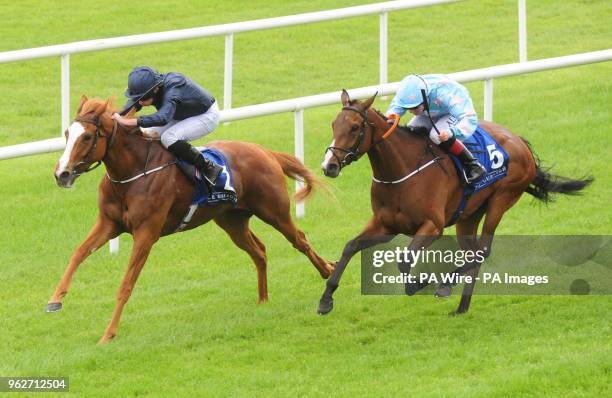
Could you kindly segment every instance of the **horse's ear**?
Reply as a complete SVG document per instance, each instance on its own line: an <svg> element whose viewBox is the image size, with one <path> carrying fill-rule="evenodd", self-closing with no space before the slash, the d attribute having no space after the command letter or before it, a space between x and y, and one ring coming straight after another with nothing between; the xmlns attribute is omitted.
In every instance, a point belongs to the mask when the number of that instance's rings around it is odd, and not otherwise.
<svg viewBox="0 0 612 398"><path fill-rule="evenodd" d="M342 91L341 97L341 101L344 107L345 106L349 106L350 104L350 98L348 93L344 88Z"/></svg>
<svg viewBox="0 0 612 398"><path fill-rule="evenodd" d="M364 110L370 108L374 101L378 93L377 91L375 94L366 100L363 104L364 108L363 108Z"/></svg>
<svg viewBox="0 0 612 398"><path fill-rule="evenodd" d="M86 95L82 95L77 112L77 114L80 114L81 111L83 106L88 100L87 96Z"/></svg>
<svg viewBox="0 0 612 398"><path fill-rule="evenodd" d="M104 114L109 107L113 101L113 99L109 97L106 101L102 103L96 108L95 113L96 115L100 115Z"/></svg>

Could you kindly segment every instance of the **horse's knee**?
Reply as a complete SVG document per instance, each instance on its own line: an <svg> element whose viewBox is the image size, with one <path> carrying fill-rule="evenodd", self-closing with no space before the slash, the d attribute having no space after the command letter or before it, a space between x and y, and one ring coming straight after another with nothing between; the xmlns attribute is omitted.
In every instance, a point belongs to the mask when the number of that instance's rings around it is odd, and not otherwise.
<svg viewBox="0 0 612 398"><path fill-rule="evenodd" d="M117 301L121 303L124 303L128 301L131 295L132 291L132 289L127 288L125 289L121 289L117 295Z"/></svg>

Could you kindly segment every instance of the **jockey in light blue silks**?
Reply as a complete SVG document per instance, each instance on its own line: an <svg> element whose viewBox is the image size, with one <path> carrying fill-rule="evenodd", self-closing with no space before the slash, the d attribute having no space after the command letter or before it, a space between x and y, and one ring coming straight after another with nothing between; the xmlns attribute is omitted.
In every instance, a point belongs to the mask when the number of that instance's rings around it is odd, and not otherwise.
<svg viewBox="0 0 612 398"><path fill-rule="evenodd" d="M386 112L387 116L394 114L401 116L408 111L414 115L407 125L414 128L423 127L430 130L430 139L446 152L457 156L465 168L467 181L471 183L481 177L486 172L482 165L478 162L462 142L473 134L477 127L478 119L468 91L464 86L444 75L438 74L431 74L427 75L409 75L402 80L400 87Z"/></svg>

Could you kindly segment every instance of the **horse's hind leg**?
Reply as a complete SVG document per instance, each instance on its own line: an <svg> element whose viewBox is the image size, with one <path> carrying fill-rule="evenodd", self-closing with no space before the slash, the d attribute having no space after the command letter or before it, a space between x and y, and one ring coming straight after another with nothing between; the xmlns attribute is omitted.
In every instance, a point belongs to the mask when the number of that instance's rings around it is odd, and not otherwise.
<svg viewBox="0 0 612 398"><path fill-rule="evenodd" d="M450 313L449 315L457 315L465 313L468 311L472 297L473 292L479 272L481 264L477 263L470 267L470 269L463 274L471 277L471 282L465 284L463 288L461 299L458 307L456 311Z"/></svg>
<svg viewBox="0 0 612 398"><path fill-rule="evenodd" d="M493 237L496 229L506 211L510 209L518 200L522 193L522 191L518 192L512 191L505 191L503 192L495 193L489 200L484 220L482 231L479 240L479 248L485 251L485 258L490 254Z"/></svg>
<svg viewBox="0 0 612 398"><path fill-rule="evenodd" d="M266 250L264 245L250 229L248 225L250 214L238 211L228 211L215 218L215 221L221 228L225 230L236 245L248 253L255 264L257 269L258 279L258 304L268 300L267 279L267 263Z"/></svg>
<svg viewBox="0 0 612 398"><path fill-rule="evenodd" d="M457 239L462 250L471 250L475 251L479 249L477 238L477 232L478 226L483 215L483 212L479 210L478 212L467 219L461 222L456 225ZM468 311L474 289L481 265L481 263L473 263L467 265L469 268L464 274L471 277L471 282L464 284L461 299L458 307L456 311L450 313L449 315L456 315L464 313Z"/></svg>
<svg viewBox="0 0 612 398"><path fill-rule="evenodd" d="M478 250L478 245L477 234L478 226L484 214L485 207L483 207L476 212L472 214L467 218L460 221L456 224L456 238L462 251L470 250L474 251ZM452 292L452 287L456 284L446 283L440 283L436 291L435 296L444 298L450 296ZM456 269L455 273L463 273L461 269Z"/></svg>
<svg viewBox="0 0 612 398"><path fill-rule="evenodd" d="M62 306L61 300L67 293L74 274L80 265L86 258L109 240L117 236L120 231L118 226L112 221L98 214L98 219L85 240L81 244L75 251L72 256L64 274L48 302L46 309L47 312L53 312L61 310Z"/></svg>
<svg viewBox="0 0 612 398"><path fill-rule="evenodd" d="M483 251L486 258L490 254L492 241L495 231L505 212L517 202L521 195L522 191L518 193L512 190L498 191L489 199L485 215L481 237L478 242L477 248ZM455 315L465 313L469 310L474 287L476 282L475 279L478 275L480 268L480 263L464 273L471 277L473 282L465 284L460 302L456 311L450 315Z"/></svg>

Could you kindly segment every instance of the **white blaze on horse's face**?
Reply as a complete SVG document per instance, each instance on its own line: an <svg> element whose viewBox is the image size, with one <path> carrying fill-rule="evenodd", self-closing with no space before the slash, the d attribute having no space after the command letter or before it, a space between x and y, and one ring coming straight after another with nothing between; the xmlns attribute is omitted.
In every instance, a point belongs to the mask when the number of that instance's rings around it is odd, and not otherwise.
<svg viewBox="0 0 612 398"><path fill-rule="evenodd" d="M66 147L64 152L59 160L58 166L56 170L56 176L58 177L62 172L66 170L69 161L76 142L79 138L85 131L84 126L78 122L74 122L68 129L68 137Z"/></svg>
<svg viewBox="0 0 612 398"><path fill-rule="evenodd" d="M321 165L321 166L324 171L327 167L327 166L333 155L332 150L327 150L329 151L326 151L324 159ZM334 139L328 147L334 147L335 145L335 139Z"/></svg>

